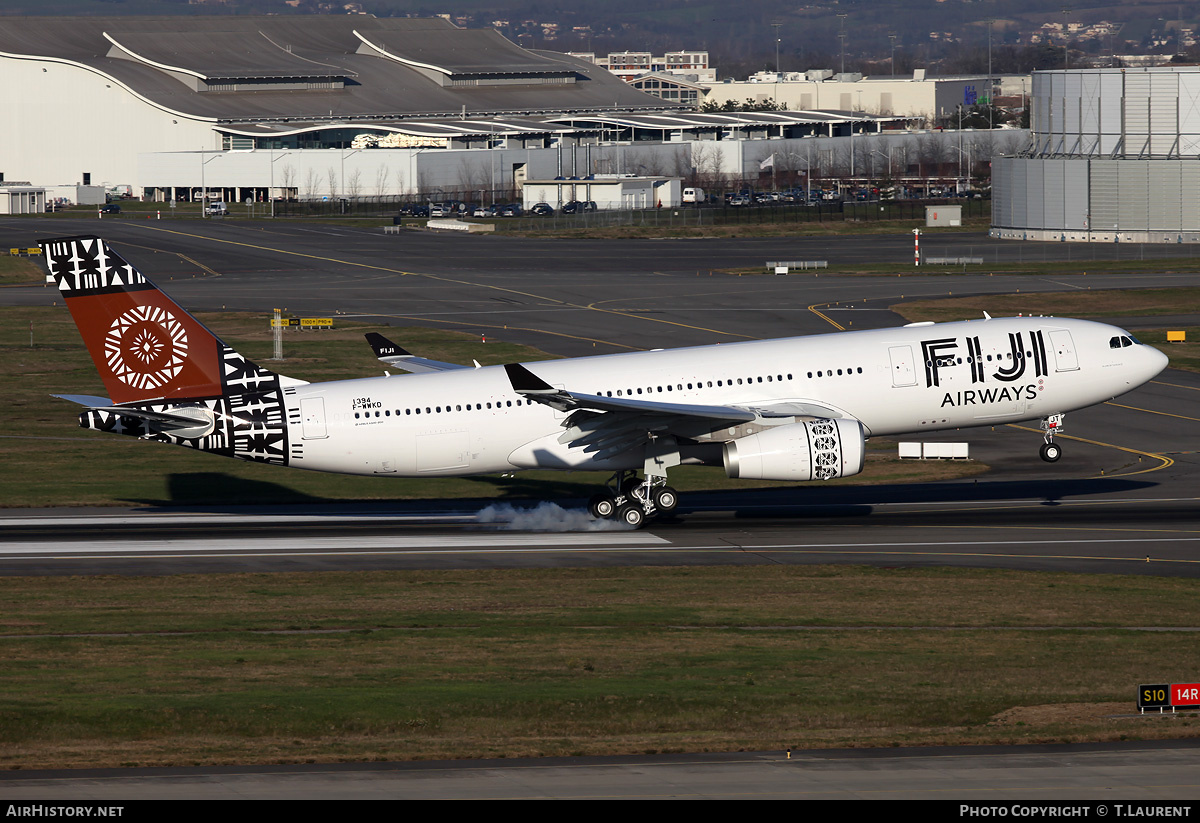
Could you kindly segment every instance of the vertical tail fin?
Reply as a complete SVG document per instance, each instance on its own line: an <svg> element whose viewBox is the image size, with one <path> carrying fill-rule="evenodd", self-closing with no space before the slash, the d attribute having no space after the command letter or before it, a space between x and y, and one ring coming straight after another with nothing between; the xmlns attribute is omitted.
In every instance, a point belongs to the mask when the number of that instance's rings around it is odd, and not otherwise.
<svg viewBox="0 0 1200 823"><path fill-rule="evenodd" d="M166 399L179 400L219 396L227 392L226 373L258 372L265 380L271 373L249 364L97 237L80 236L44 241L42 245L50 279L60 290L114 404Z"/></svg>
<svg viewBox="0 0 1200 823"><path fill-rule="evenodd" d="M48 280L57 284L114 404L130 406L127 413L115 408L92 409L80 416L82 426L163 439L238 458L287 463L287 430L280 377L250 362L224 343L96 236L79 236L42 241L43 257L49 268ZM154 422L184 407L194 416L199 409L212 424L205 435L193 437Z"/></svg>

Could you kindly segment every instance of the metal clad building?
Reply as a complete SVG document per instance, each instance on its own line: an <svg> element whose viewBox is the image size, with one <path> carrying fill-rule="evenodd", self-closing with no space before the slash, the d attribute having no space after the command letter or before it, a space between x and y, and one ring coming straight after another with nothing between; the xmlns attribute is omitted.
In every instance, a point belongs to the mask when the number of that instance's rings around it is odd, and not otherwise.
<svg viewBox="0 0 1200 823"><path fill-rule="evenodd" d="M1200 67L1183 67L1071 70L1034 72L1031 108L1031 141L1027 152L993 159L993 237L1092 242L1200 242Z"/></svg>

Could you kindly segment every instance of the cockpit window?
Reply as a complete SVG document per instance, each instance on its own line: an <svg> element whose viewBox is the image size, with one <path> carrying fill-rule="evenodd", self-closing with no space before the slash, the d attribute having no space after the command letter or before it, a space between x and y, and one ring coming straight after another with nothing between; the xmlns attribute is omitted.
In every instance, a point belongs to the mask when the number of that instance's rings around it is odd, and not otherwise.
<svg viewBox="0 0 1200 823"><path fill-rule="evenodd" d="M1130 334L1129 339L1133 344L1142 345L1141 341L1137 340L1137 338L1136 338L1131 335Z"/></svg>
<svg viewBox="0 0 1200 823"><path fill-rule="evenodd" d="M1121 347L1120 338L1119 336L1115 336L1110 339L1110 348L1117 349Z"/></svg>

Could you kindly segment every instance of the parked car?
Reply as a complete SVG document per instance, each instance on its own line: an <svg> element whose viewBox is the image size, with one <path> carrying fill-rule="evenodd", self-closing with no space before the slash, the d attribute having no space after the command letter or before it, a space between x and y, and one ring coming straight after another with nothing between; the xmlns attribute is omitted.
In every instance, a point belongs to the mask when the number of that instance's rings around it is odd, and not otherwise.
<svg viewBox="0 0 1200 823"><path fill-rule="evenodd" d="M507 217L518 217L523 215L524 211L523 206L518 203L512 203L501 206L499 212L500 216Z"/></svg>
<svg viewBox="0 0 1200 823"><path fill-rule="evenodd" d="M121 213L121 208L118 204L109 203L100 207L100 214L117 214Z"/></svg>
<svg viewBox="0 0 1200 823"><path fill-rule="evenodd" d="M496 205L488 206L481 205L476 207L472 213L472 216L478 218L487 218L497 216L498 208Z"/></svg>
<svg viewBox="0 0 1200 823"><path fill-rule="evenodd" d="M732 207L736 207L749 206L751 203L751 197L747 194L738 193L733 195L729 198L728 205Z"/></svg>
<svg viewBox="0 0 1200 823"><path fill-rule="evenodd" d="M562 214L571 214L591 212L597 211L597 204L593 201L571 201L563 205L562 210Z"/></svg>
<svg viewBox="0 0 1200 823"><path fill-rule="evenodd" d="M554 214L554 209L548 203L540 202L533 205L529 210L529 214L533 216L549 216Z"/></svg>

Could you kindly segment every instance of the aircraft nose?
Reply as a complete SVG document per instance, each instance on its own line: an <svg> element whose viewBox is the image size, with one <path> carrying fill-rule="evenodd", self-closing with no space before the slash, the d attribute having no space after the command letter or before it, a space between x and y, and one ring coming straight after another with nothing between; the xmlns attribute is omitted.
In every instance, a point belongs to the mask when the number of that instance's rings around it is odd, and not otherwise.
<svg viewBox="0 0 1200 823"><path fill-rule="evenodd" d="M1169 364L1169 359L1166 354L1155 348L1150 346L1144 346L1150 354L1148 368L1147 381L1161 373Z"/></svg>

